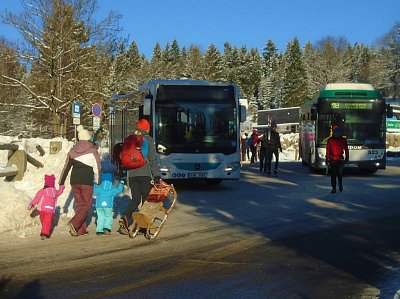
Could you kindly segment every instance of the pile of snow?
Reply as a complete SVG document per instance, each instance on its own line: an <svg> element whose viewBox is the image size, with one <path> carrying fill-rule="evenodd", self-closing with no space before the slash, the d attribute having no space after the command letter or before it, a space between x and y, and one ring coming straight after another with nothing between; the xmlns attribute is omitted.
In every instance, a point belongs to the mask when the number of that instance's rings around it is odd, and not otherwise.
<svg viewBox="0 0 400 299"><path fill-rule="evenodd" d="M38 190L44 187L44 174L54 174L56 178L56 188L58 188L58 181L68 153L74 143L62 138L46 139L34 138L36 139L19 139L15 137L4 136L0 136L0 144L7 144L11 143L19 145L19 149L24 149L30 156L44 164L44 168L38 168L27 162L27 168L23 180L12 182L5 181L5 177L0 177L0 234L6 232L19 231L20 237L33 231L37 235L41 229L24 230L24 228L34 226L40 226L40 222L39 217L29 217L32 211L28 211L27 207L29 203L33 198ZM62 195L58 198L56 209L56 218L65 223L74 215L73 204L73 198L68 177L65 183L65 190ZM114 165L111 164L107 148L100 148L99 152L102 158L102 171L114 169ZM62 148L60 152L56 154L50 154L50 141L58 141L62 143ZM0 168L6 167L8 156L8 150L0 150ZM45 150L45 155L41 156L36 148L38 144Z"/></svg>

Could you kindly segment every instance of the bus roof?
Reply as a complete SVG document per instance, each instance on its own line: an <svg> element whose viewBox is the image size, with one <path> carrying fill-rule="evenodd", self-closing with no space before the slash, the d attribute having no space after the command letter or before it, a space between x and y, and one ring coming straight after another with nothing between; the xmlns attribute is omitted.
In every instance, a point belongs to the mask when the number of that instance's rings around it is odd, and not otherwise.
<svg viewBox="0 0 400 299"><path fill-rule="evenodd" d="M331 84L327 84L323 89L324 90L374 90L373 86L371 84L359 83L329 83Z"/></svg>
<svg viewBox="0 0 400 299"><path fill-rule="evenodd" d="M198 85L205 86L203 85L214 86L229 86L234 85L236 84L225 82L214 82L203 80L178 79L172 80L166 79L163 79L159 80L151 80L144 83L138 88L139 90L148 89L158 85Z"/></svg>
<svg viewBox="0 0 400 299"><path fill-rule="evenodd" d="M344 98L365 99L378 99L382 98L382 97L379 91L374 89L371 84L357 83L332 83L327 85L321 89L319 93L318 98Z"/></svg>

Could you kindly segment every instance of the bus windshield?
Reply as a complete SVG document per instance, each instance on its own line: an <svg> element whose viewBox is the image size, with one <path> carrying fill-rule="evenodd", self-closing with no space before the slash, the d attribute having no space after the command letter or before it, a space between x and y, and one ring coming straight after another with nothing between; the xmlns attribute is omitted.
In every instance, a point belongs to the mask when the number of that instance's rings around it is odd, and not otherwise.
<svg viewBox="0 0 400 299"><path fill-rule="evenodd" d="M349 102L334 106L335 103L330 103L330 105L325 105L321 107L321 111L318 116L318 131L317 133L319 144L325 144L330 135L330 126L333 124L338 124L342 129L342 135L346 137L349 145L361 145L372 148L385 146L384 145L385 107L383 102L373 101L375 102L361 103L355 103Z"/></svg>
<svg viewBox="0 0 400 299"><path fill-rule="evenodd" d="M229 102L217 101L213 102L205 101L196 101L195 103L191 101L163 101L161 102L156 102L156 129L157 151L162 154L179 153L216 153L231 154L237 152L237 139L236 110L234 102Z"/></svg>

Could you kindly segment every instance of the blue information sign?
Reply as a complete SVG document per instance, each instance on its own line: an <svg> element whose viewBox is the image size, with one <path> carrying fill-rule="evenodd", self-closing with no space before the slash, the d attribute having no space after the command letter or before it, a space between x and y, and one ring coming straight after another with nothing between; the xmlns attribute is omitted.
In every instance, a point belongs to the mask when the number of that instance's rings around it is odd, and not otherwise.
<svg viewBox="0 0 400 299"><path fill-rule="evenodd" d="M81 109L81 104L77 103L73 103L73 114L78 114L79 116Z"/></svg>

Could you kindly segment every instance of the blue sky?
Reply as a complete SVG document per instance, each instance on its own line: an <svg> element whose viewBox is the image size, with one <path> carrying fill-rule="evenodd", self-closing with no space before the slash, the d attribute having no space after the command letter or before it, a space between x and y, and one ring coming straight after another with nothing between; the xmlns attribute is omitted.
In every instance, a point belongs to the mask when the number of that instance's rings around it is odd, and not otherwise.
<svg viewBox="0 0 400 299"><path fill-rule="evenodd" d="M139 51L149 58L156 42L160 43L162 47L176 39L181 47L193 44L204 50L212 43L222 51L224 42L228 41L233 46L252 48L256 48L261 52L268 39L272 39L276 45L279 51L284 51L288 42L297 36L302 46L308 41L315 42L329 35L337 37L342 36L346 37L351 44L358 42L369 46L394 26L396 22L400 22L400 0L279 0L275 1L265 0L154 0L147 1L141 0L98 0L99 8L98 17L104 16L111 10L117 11L123 15L120 24L123 29L121 35L135 41L139 47ZM17 13L20 9L19 0L1 0L0 11L9 10ZM16 32L12 27L0 24L0 35L13 41L18 39Z"/></svg>

